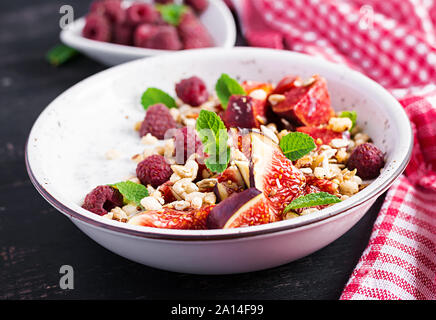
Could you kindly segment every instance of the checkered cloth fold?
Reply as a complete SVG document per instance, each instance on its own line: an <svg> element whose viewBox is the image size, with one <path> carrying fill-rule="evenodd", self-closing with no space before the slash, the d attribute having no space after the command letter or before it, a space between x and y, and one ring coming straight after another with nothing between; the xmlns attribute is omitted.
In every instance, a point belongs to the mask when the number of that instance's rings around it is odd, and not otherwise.
<svg viewBox="0 0 436 320"><path fill-rule="evenodd" d="M297 51L317 56L346 65L367 75L388 89L402 104L411 120L414 137L414 146L412 158L405 172L390 189L375 223L369 243L351 276L340 299L436 299L436 84L436 4L435 0L233 0L233 5L238 14L244 35L250 45Z"/></svg>

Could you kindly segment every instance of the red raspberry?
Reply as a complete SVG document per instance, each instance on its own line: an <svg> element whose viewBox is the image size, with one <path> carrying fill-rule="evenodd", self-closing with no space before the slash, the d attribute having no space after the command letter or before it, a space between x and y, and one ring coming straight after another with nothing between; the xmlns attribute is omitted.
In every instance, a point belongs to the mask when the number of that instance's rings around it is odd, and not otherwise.
<svg viewBox="0 0 436 320"><path fill-rule="evenodd" d="M207 9L209 3L208 0L184 0L184 3L189 6L193 8L197 13L201 13Z"/></svg>
<svg viewBox="0 0 436 320"><path fill-rule="evenodd" d="M147 47L149 48L165 50L181 50L183 47L176 29L175 27L168 25L160 25L156 26L157 30L153 37L151 37L147 43Z"/></svg>
<svg viewBox="0 0 436 320"><path fill-rule="evenodd" d="M139 132L141 137L149 133L159 139L164 139L166 131L171 129L176 128L176 123L174 119L170 113L168 108L163 104L157 104L150 106L147 110L145 118L140 128Z"/></svg>
<svg viewBox="0 0 436 320"><path fill-rule="evenodd" d="M209 96L205 83L197 76L194 76L189 78L181 80L179 83L177 83L175 88L177 95L183 102L192 106L199 106L208 100Z"/></svg>
<svg viewBox="0 0 436 320"><path fill-rule="evenodd" d="M121 6L121 1L117 0L103 0L105 1L99 0L101 1L94 1L91 5L90 12L101 14L105 16L109 21L112 25L117 24L121 24L125 21L126 17L126 12Z"/></svg>
<svg viewBox="0 0 436 320"><path fill-rule="evenodd" d="M173 137L175 146L174 155L176 159L176 163L180 164L184 164L189 156L195 153L202 155L203 153L202 143L196 132L194 128L190 127L184 127L179 129L174 133Z"/></svg>
<svg viewBox="0 0 436 320"><path fill-rule="evenodd" d="M132 45L133 43L133 29L130 25L123 23L125 24L121 24L115 25L113 32L113 42L118 44L125 45Z"/></svg>
<svg viewBox="0 0 436 320"><path fill-rule="evenodd" d="M103 16L95 13L91 13L91 14L87 16L85 25L82 32L83 36L86 38L94 40L108 42L111 38L111 32L110 25L107 19Z"/></svg>
<svg viewBox="0 0 436 320"><path fill-rule="evenodd" d="M168 181L173 172L169 164L163 156L159 155L153 155L148 157L137 165L136 171L136 175L143 185L147 185L149 184L156 188L161 185Z"/></svg>
<svg viewBox="0 0 436 320"><path fill-rule="evenodd" d="M133 26L136 26L140 24L147 23L155 23L158 19L160 15L158 11L151 5L146 3L133 3L126 11L126 18L127 22Z"/></svg>
<svg viewBox="0 0 436 320"><path fill-rule="evenodd" d="M150 39L155 35L157 31L157 27L153 25L149 24L142 24L135 28L133 39L134 45L138 47L147 47L147 44Z"/></svg>
<svg viewBox="0 0 436 320"><path fill-rule="evenodd" d="M360 178L365 179L371 179L375 178L380 174L380 170L383 168L385 163L383 153L374 145L370 143L365 143L356 147L352 153L348 161L347 166L350 170L357 169L357 174Z"/></svg>
<svg viewBox="0 0 436 320"><path fill-rule="evenodd" d="M213 47L213 41L209 33L203 24L199 20L192 11L188 11L183 14L182 18L178 27L179 34L182 41L185 49L189 49L209 47Z"/></svg>
<svg viewBox="0 0 436 320"><path fill-rule="evenodd" d="M111 210L116 207L121 207L123 204L123 197L119 191L107 185L103 185L95 188L89 193L86 196L82 208L83 208L101 216L107 214Z"/></svg>

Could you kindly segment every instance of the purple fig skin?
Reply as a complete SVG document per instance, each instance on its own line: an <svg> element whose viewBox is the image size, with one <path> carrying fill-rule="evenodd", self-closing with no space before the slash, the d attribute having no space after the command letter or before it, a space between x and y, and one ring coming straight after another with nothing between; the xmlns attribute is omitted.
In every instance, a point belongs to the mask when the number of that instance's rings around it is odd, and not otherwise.
<svg viewBox="0 0 436 320"><path fill-rule="evenodd" d="M230 197L224 200L214 207L210 213L207 218L207 225L208 229L222 229L226 224L229 219L235 214L237 214L239 209L246 203L255 197L262 193L255 188L251 188L242 192L234 194Z"/></svg>

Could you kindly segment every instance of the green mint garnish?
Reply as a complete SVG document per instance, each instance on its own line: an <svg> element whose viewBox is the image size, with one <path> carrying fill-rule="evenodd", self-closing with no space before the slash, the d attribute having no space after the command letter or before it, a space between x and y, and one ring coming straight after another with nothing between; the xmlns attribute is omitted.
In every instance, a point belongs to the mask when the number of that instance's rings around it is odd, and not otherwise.
<svg viewBox="0 0 436 320"><path fill-rule="evenodd" d="M183 5L175 4L169 4L163 5L159 4L155 6L157 7L156 8L160 13L164 21L174 26L178 26L181 20L182 14L186 11L187 7Z"/></svg>
<svg viewBox="0 0 436 320"><path fill-rule="evenodd" d="M46 58L49 63L55 66L58 66L70 60L77 55L78 55L78 51L65 45L60 44L53 48L46 54Z"/></svg>
<svg viewBox="0 0 436 320"><path fill-rule="evenodd" d="M196 129L203 144L204 152L209 155L205 160L205 165L213 172L222 172L226 169L230 159L230 148L227 143L228 137L227 128L217 114L211 111L201 110L196 122Z"/></svg>
<svg viewBox="0 0 436 320"><path fill-rule="evenodd" d="M310 207L331 204L341 202L341 200L336 196L326 192L321 192L317 193L313 193L302 196L294 200L284 209L283 213L286 213L294 209Z"/></svg>
<svg viewBox="0 0 436 320"><path fill-rule="evenodd" d="M356 111L342 111L339 115L339 117L345 118L344 117L350 118L350 119L352 122L352 127L350 128L350 132L353 129L356 124L357 119L357 115Z"/></svg>
<svg viewBox="0 0 436 320"><path fill-rule="evenodd" d="M126 181L122 182L119 182L111 186L117 188L119 191L123 196L125 201L128 202L133 203L139 206L140 204L141 199L148 196L149 194L147 189L144 185L132 182L133 181Z"/></svg>
<svg viewBox="0 0 436 320"><path fill-rule="evenodd" d="M228 103L231 95L246 95L246 92L238 82L238 81L232 78L226 74L222 74L218 80L215 87L216 93L223 109L227 109Z"/></svg>
<svg viewBox="0 0 436 320"><path fill-rule="evenodd" d="M155 88L148 88L143 94L141 98L141 102L145 110L147 110L149 106L159 103L163 103L164 104L169 108L177 108L177 105L175 100L170 95L163 91L159 89Z"/></svg>
<svg viewBox="0 0 436 320"><path fill-rule="evenodd" d="M298 160L305 155L316 148L316 145L313 138L305 133L297 132L292 132L284 136L280 141L280 147L286 157L292 161Z"/></svg>

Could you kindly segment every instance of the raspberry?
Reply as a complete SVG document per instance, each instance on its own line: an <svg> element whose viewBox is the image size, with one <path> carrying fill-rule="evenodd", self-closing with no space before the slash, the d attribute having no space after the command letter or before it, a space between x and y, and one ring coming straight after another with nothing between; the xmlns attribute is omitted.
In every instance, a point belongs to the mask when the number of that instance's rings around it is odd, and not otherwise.
<svg viewBox="0 0 436 320"><path fill-rule="evenodd" d="M147 110L145 118L140 128L139 132L141 137L149 133L159 139L164 139L166 131L171 129L176 128L176 123L174 119L170 113L167 107L163 104L157 104L150 106Z"/></svg>
<svg viewBox="0 0 436 320"><path fill-rule="evenodd" d="M173 172L170 166L164 157L160 155L153 155L148 157L137 165L136 174L141 183L145 185L149 184L156 188L161 185L168 181Z"/></svg>
<svg viewBox="0 0 436 320"><path fill-rule="evenodd" d="M126 18L126 14L125 10L121 6L121 1L117 0L107 0L101 1L95 1L91 4L90 11L96 13L104 15L109 21L112 25L116 24L120 24L124 22Z"/></svg>
<svg viewBox="0 0 436 320"><path fill-rule="evenodd" d="M83 208L101 216L106 214L115 207L123 205L123 197L119 191L107 185L103 185L95 188L89 193L86 196L82 208Z"/></svg>
<svg viewBox="0 0 436 320"><path fill-rule="evenodd" d="M86 38L94 40L108 42L111 38L111 32L110 25L107 19L103 16L95 13L91 13L91 14L87 16L85 25L82 32L83 36Z"/></svg>
<svg viewBox="0 0 436 320"><path fill-rule="evenodd" d="M147 24L142 24L135 28L133 39L134 45L138 47L147 47L147 44L150 39L155 35L157 31L157 27L153 25Z"/></svg>
<svg viewBox="0 0 436 320"><path fill-rule="evenodd" d="M143 23L152 23L156 22L159 16L159 12L151 5L146 3L133 3L126 11L126 16L127 22L133 26L136 26Z"/></svg>
<svg viewBox="0 0 436 320"><path fill-rule="evenodd" d="M201 13L206 10L206 9L208 6L208 0L184 0L184 3L189 6L193 8L197 13Z"/></svg>
<svg viewBox="0 0 436 320"><path fill-rule="evenodd" d="M207 30L204 26L198 19L192 11L188 11L183 14L182 18L178 27L179 34L182 41L185 49L189 49L209 47L213 46L213 42L211 37Z"/></svg>
<svg viewBox="0 0 436 320"><path fill-rule="evenodd" d="M348 161L347 166L350 170L357 169L357 174L360 178L365 179L372 179L377 177L380 173L380 169L383 168L385 163L383 153L374 145L370 143L365 143L356 147L352 153Z"/></svg>
<svg viewBox="0 0 436 320"><path fill-rule="evenodd" d="M203 154L202 143L195 130L191 127L184 127L179 129L175 132L173 136L175 148L174 153L176 163L180 164L184 164L189 156L194 153Z"/></svg>
<svg viewBox="0 0 436 320"><path fill-rule="evenodd" d="M177 95L183 102L192 106L198 106L202 104L208 100L209 96L205 83L199 78L195 76L182 80L178 83L177 83L175 88Z"/></svg>
<svg viewBox="0 0 436 320"><path fill-rule="evenodd" d="M149 48L165 50L179 50L183 48L176 28L172 26L168 25L160 25L156 27L156 33L148 40L146 45Z"/></svg>
<svg viewBox="0 0 436 320"><path fill-rule="evenodd" d="M113 42L118 44L127 45L132 45L133 41L133 29L130 25L126 24L118 24L120 25L115 25L113 32Z"/></svg>

